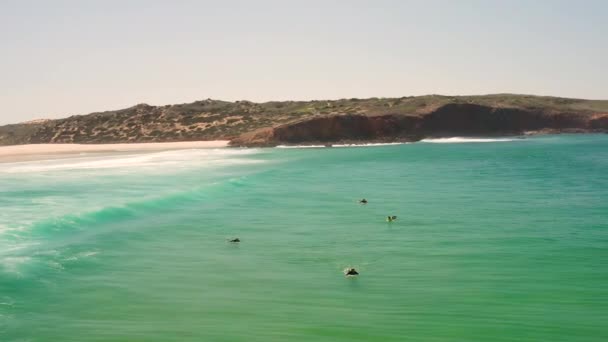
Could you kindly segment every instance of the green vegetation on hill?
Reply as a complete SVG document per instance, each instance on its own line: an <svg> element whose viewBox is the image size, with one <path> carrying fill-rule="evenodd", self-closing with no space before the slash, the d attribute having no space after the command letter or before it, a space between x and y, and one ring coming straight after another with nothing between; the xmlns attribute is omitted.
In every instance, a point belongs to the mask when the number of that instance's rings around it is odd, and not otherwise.
<svg viewBox="0 0 608 342"><path fill-rule="evenodd" d="M0 145L34 143L93 143L148 142L229 139L259 129L321 116L355 114L372 116L388 114L422 116L448 104L475 104L497 108L519 108L546 112L591 114L596 113L608 113L608 100L587 100L538 96L506 94L476 96L451 96L431 95L411 97L327 100L307 101L291 101L256 103L248 101L228 102L208 99L191 103L161 106L138 105L126 109L73 116L67 118L40 123L18 124L0 127Z"/></svg>
<svg viewBox="0 0 608 342"><path fill-rule="evenodd" d="M0 145L14 145L27 143L32 136L41 128L41 124L30 124L24 123L22 124L13 124L2 126L0 126Z"/></svg>

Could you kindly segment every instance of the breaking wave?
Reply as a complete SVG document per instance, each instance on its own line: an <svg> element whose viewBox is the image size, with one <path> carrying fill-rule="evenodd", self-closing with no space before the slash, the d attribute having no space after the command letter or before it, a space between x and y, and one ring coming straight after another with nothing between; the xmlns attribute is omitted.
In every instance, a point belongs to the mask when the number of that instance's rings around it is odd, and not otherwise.
<svg viewBox="0 0 608 342"><path fill-rule="evenodd" d="M422 139L421 142L430 143L478 143L499 142L508 142L521 140L514 138L477 138L455 137L451 137L449 138L436 138Z"/></svg>
<svg viewBox="0 0 608 342"><path fill-rule="evenodd" d="M167 151L151 153L114 153L109 155L95 156L88 155L62 159L6 163L0 165L0 173L37 173L49 171L86 170L129 169L153 169L160 170L175 167L183 168L191 166L224 166L253 163L257 163L259 161L243 157L258 153L257 149L189 149L185 150Z"/></svg>
<svg viewBox="0 0 608 342"><path fill-rule="evenodd" d="M346 147L364 147L383 146L398 145L407 144L403 142L395 142L391 143L372 143L350 144L339 144L317 145L279 145L275 148L288 149L311 148L330 148L335 147L339 148Z"/></svg>

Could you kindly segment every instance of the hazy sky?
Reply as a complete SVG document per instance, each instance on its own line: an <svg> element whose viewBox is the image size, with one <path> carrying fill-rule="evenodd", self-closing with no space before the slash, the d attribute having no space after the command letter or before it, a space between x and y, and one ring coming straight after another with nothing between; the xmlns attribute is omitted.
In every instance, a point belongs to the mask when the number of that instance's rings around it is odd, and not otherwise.
<svg viewBox="0 0 608 342"><path fill-rule="evenodd" d="M354 97L389 97L429 94L480 94L504 92L608 99L608 1L464 1L359 1L355 0L335 1L219 1L110 1L63 1L0 0L0 123L18 122L38 118L52 118L127 107L142 102L156 105L189 102L207 98L251 101L349 98Z"/></svg>

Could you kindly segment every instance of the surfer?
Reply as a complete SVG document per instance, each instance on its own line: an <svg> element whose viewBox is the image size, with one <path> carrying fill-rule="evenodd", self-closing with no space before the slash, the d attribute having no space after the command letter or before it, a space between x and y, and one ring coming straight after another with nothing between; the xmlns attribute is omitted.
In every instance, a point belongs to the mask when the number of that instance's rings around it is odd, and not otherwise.
<svg viewBox="0 0 608 342"><path fill-rule="evenodd" d="M239 243L240 241L240 239L239 238L236 238L232 239L227 240L232 243Z"/></svg>
<svg viewBox="0 0 608 342"><path fill-rule="evenodd" d="M364 205L368 203L368 201L364 198L360 200L359 201L360 204L364 204Z"/></svg>
<svg viewBox="0 0 608 342"><path fill-rule="evenodd" d="M344 271L345 276L355 276L359 275L355 268L349 267L350 268L346 268Z"/></svg>

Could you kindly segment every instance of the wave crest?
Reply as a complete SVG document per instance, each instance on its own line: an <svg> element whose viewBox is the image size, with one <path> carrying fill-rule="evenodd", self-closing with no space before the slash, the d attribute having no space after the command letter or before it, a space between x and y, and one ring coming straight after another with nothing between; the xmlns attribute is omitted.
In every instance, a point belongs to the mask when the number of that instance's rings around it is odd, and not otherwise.
<svg viewBox="0 0 608 342"><path fill-rule="evenodd" d="M452 137L448 138L436 138L422 139L421 142L430 143L478 143L499 142L508 142L520 140L515 138L478 138L456 137Z"/></svg>
<svg viewBox="0 0 608 342"><path fill-rule="evenodd" d="M383 146L398 145L407 144L404 142L392 142L388 143L372 143L350 144L338 144L318 145L279 145L275 148L286 149L290 149L311 148L330 148L334 147L338 148L345 147L366 147Z"/></svg>

